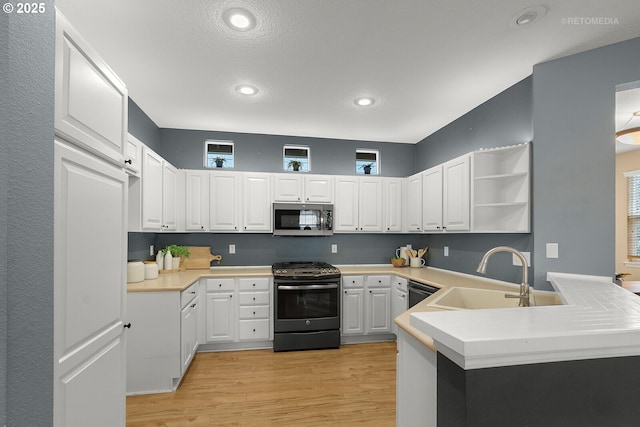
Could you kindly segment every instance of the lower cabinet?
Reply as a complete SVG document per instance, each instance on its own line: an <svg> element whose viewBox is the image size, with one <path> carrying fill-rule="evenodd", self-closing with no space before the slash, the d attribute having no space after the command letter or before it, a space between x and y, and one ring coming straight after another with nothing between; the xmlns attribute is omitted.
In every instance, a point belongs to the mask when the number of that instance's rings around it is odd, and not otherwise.
<svg viewBox="0 0 640 427"><path fill-rule="evenodd" d="M358 275L342 276L342 336L389 334L391 331L391 276L385 275L362 276Z"/></svg>
<svg viewBox="0 0 640 427"><path fill-rule="evenodd" d="M246 342L255 341L267 341L273 339L271 293L271 277L243 277L237 278L203 279L207 293L206 298L206 321L205 327L207 344Z"/></svg>
<svg viewBox="0 0 640 427"><path fill-rule="evenodd" d="M192 360L199 343L199 327L200 309L199 302L200 284L196 283L181 292L131 292L127 294L128 319L132 325L127 335L127 394L137 394L175 391Z"/></svg>

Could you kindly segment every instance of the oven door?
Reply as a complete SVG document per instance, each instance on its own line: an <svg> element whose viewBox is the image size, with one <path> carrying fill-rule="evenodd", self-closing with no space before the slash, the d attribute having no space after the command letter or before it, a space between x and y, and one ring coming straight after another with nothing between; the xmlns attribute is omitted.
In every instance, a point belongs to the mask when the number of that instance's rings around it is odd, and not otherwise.
<svg viewBox="0 0 640 427"><path fill-rule="evenodd" d="M275 332L315 331L335 329L339 329L340 323L339 317L340 307L339 301L340 281L334 281L320 282L311 280L305 281L288 281L276 282L275 299L275 313L274 328Z"/></svg>

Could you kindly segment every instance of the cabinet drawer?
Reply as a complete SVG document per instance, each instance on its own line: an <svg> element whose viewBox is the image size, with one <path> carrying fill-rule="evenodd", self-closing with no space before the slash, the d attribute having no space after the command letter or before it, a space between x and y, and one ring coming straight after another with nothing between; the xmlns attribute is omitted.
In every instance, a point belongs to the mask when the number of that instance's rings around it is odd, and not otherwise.
<svg viewBox="0 0 640 427"><path fill-rule="evenodd" d="M250 305L248 306L257 305L269 305L270 301L270 292L241 292L239 295L239 304L242 306Z"/></svg>
<svg viewBox="0 0 640 427"><path fill-rule="evenodd" d="M239 290L243 291L244 290L269 290L270 279L266 277L262 277L258 278L239 278Z"/></svg>
<svg viewBox="0 0 640 427"><path fill-rule="evenodd" d="M198 283L191 285L190 287L185 290L181 292L181 308L183 308L190 302L195 298L198 296Z"/></svg>
<svg viewBox="0 0 640 427"><path fill-rule="evenodd" d="M342 284L343 288L362 288L364 285L364 277L362 276L343 276L342 279Z"/></svg>
<svg viewBox="0 0 640 427"><path fill-rule="evenodd" d="M367 285L369 288L374 287L390 287L391 285L391 277L387 275L380 275L378 276L367 276Z"/></svg>
<svg viewBox="0 0 640 427"><path fill-rule="evenodd" d="M220 279L207 279L207 292L214 291L235 291L235 280L232 278L222 278Z"/></svg>
<svg viewBox="0 0 640 427"><path fill-rule="evenodd" d="M239 320L239 336L240 340L245 340L260 339L264 340L269 339L270 333L269 319L262 319L258 320Z"/></svg>
<svg viewBox="0 0 640 427"><path fill-rule="evenodd" d="M239 319L269 319L270 315L270 307L263 305L261 306L245 306L239 307Z"/></svg>

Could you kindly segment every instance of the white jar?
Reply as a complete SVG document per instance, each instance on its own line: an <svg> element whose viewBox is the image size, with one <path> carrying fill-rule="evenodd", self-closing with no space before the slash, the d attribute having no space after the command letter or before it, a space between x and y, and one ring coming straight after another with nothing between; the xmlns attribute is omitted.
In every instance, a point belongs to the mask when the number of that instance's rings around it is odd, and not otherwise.
<svg viewBox="0 0 640 427"><path fill-rule="evenodd" d="M134 283L143 281L145 278L145 270L143 262L138 260L133 261L129 261L127 265L127 283Z"/></svg>
<svg viewBox="0 0 640 427"><path fill-rule="evenodd" d="M145 261L144 264L144 276L145 280L154 279L158 277L159 272L157 263L154 261Z"/></svg>

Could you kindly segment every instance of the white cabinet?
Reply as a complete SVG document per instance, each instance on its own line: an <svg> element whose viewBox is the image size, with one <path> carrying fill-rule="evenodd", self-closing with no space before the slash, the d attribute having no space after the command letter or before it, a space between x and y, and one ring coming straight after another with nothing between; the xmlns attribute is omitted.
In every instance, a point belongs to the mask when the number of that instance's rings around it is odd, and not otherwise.
<svg viewBox="0 0 640 427"><path fill-rule="evenodd" d="M403 180L400 178L383 178L383 205L384 209L383 216L384 221L383 232L402 232L402 225L403 199L402 195L403 191Z"/></svg>
<svg viewBox="0 0 640 427"><path fill-rule="evenodd" d="M128 178L123 169L127 127L127 107L128 99L126 87L60 13L56 12L55 61L55 101L54 124L56 137L54 141L42 141L42 145L54 142L53 213L54 223L53 273L53 354L38 357L52 357L53 377L52 425L56 427L101 426L123 426L126 420L126 372L125 317L126 310L127 202ZM95 254L96 246L100 248L100 257Z"/></svg>
<svg viewBox="0 0 640 427"><path fill-rule="evenodd" d="M436 231L470 231L470 155L468 154L427 170L422 175L423 195L422 199L423 207L423 230L431 232Z"/></svg>
<svg viewBox="0 0 640 427"><path fill-rule="evenodd" d="M392 332L398 335L398 327L393 320L401 314L408 310L408 296L407 279L399 277L394 277L392 280L392 291L393 293L392 298L392 312L391 316L392 320L391 324Z"/></svg>
<svg viewBox="0 0 640 427"><path fill-rule="evenodd" d="M207 231L209 228L209 171L186 170L185 174L185 229L188 231Z"/></svg>
<svg viewBox="0 0 640 427"><path fill-rule="evenodd" d="M419 173L403 179L403 211L404 221L403 231L408 232L418 232L422 230L423 224L423 206L422 202L423 198L423 179L422 174Z"/></svg>
<svg viewBox="0 0 640 427"><path fill-rule="evenodd" d="M209 177L210 181L209 190L209 228L213 231L239 231L240 227L240 220L239 216L240 208L240 203L241 175L231 172L211 172Z"/></svg>
<svg viewBox="0 0 640 427"><path fill-rule="evenodd" d="M342 277L342 316L341 323L342 335L372 335L389 333L391 329L391 301L390 276L349 276Z"/></svg>
<svg viewBox="0 0 640 427"><path fill-rule="evenodd" d="M335 181L335 205L334 228L334 232L382 232L382 193L383 191L382 180L379 178L338 177Z"/></svg>
<svg viewBox="0 0 640 427"><path fill-rule="evenodd" d="M54 124L56 134L103 158L124 167L128 120L128 95L126 87L110 68L72 27L62 14L56 13L55 96Z"/></svg>
<svg viewBox="0 0 640 427"><path fill-rule="evenodd" d="M281 174L276 174L273 176L274 186L274 201L279 202L298 202L321 203L333 203L333 177L322 175L307 175Z"/></svg>
<svg viewBox="0 0 640 427"><path fill-rule="evenodd" d="M398 335L397 343L398 349L396 373L396 425L400 427L411 427L416 426L433 427L437 426L437 353L431 350L400 328Z"/></svg>
<svg viewBox="0 0 640 427"><path fill-rule="evenodd" d="M242 230L250 232L272 232L272 218L271 175L260 173L245 173L243 180L243 221Z"/></svg>
<svg viewBox="0 0 640 427"><path fill-rule="evenodd" d="M530 162L529 143L512 146L473 152L472 171L472 231L497 233L504 232L513 232L526 233L530 231L530 191L529 176Z"/></svg>
<svg viewBox="0 0 640 427"><path fill-rule="evenodd" d="M206 279L206 343L219 342L233 342L236 338L236 318L235 279L233 278L222 278L218 279Z"/></svg>

